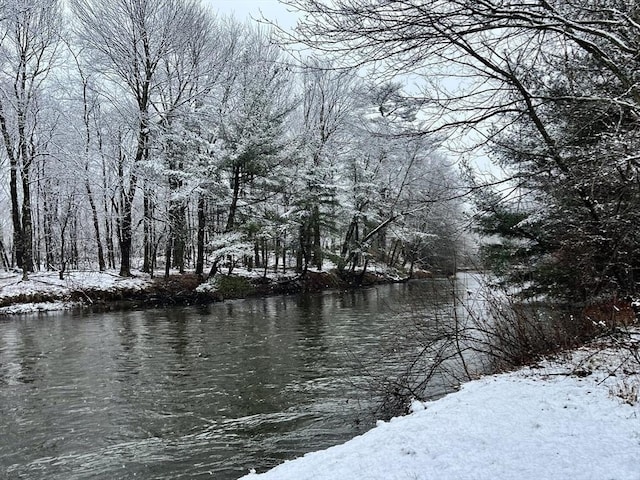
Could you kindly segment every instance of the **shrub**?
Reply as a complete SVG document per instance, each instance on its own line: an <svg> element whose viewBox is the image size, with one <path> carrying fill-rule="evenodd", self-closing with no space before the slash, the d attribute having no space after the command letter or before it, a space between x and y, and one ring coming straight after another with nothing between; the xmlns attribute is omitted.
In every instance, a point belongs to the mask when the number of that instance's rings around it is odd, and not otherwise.
<svg viewBox="0 0 640 480"><path fill-rule="evenodd" d="M453 302L434 300L432 295L428 296L433 304L427 309L432 315L426 320L421 313L412 315L404 332L400 332L387 352L395 352L393 359L385 358L385 362L397 362L401 367L394 375L380 378L370 376L369 389L379 402L377 414L386 418L406 413L413 399L422 400L432 399L449 392L461 383L485 374L495 373L534 363L544 356L577 346L599 335L610 332L624 318L626 323L630 322L628 309L613 302L604 302L599 306L585 308L538 301L524 301L494 288L484 287L474 296L462 296L452 285ZM601 321L602 315L611 317L615 312L614 321ZM594 312L601 314L596 321Z"/></svg>
<svg viewBox="0 0 640 480"><path fill-rule="evenodd" d="M215 282L217 292L224 298L243 298L255 293L256 289L247 278L233 275L220 275L216 277Z"/></svg>

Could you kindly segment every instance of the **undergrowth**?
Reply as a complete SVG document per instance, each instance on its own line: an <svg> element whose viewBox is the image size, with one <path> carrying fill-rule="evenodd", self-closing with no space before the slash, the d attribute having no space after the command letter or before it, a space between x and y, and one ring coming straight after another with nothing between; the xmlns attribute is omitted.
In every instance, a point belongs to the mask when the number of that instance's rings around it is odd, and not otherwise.
<svg viewBox="0 0 640 480"><path fill-rule="evenodd" d="M433 399L450 392L462 383L483 375L507 371L521 366L534 364L545 356L576 347L598 336L612 331L622 323L628 323L636 319L618 302L604 302L595 306L580 307L555 304L551 302L523 301L505 292L482 287L476 292L468 292L453 281L448 301L435 302L441 306L427 308L430 318L424 318L424 311L410 314L406 327L388 347L383 362L397 362L400 367L396 374L383 377L371 376L368 388L379 401L375 415L384 419L407 413L412 401ZM627 401L637 402L638 391L637 385L622 385L617 395ZM597 318L593 311L604 312Z"/></svg>
<svg viewBox="0 0 640 480"><path fill-rule="evenodd" d="M232 275L220 275L216 277L215 282L217 292L224 298L242 298L250 295L255 292L255 287L251 284L250 280L244 277Z"/></svg>

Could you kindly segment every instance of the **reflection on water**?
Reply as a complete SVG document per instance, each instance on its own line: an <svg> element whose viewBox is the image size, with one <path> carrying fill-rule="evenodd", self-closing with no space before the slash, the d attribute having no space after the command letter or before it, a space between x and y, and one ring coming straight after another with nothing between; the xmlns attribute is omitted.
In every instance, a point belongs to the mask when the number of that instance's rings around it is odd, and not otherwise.
<svg viewBox="0 0 640 480"><path fill-rule="evenodd" d="M361 375L355 364L373 364L385 342L393 338L410 311L427 316L434 305L451 303L452 282L443 279L352 291L234 301L202 307L107 313L63 313L0 320L0 457L0 478L56 479L175 478L237 478L251 468L263 470L289 458L344 441L372 425L362 421L367 399L357 385Z"/></svg>

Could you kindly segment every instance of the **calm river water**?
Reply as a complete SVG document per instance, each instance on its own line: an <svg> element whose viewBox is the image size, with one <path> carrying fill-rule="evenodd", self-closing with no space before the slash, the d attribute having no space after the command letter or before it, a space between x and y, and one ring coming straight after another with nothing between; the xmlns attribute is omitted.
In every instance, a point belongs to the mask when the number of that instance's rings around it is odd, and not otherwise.
<svg viewBox="0 0 640 480"><path fill-rule="evenodd" d="M0 318L0 479L191 479L196 478L235 479L254 467L260 471L306 452L337 444L371 428L368 395L358 386L364 378L362 368L391 371L395 366L377 361L394 336L413 315L428 317L435 307L451 302L452 280L440 279L351 291L232 301L207 306L104 313L66 313ZM458 278L457 287L466 290L469 278Z"/></svg>

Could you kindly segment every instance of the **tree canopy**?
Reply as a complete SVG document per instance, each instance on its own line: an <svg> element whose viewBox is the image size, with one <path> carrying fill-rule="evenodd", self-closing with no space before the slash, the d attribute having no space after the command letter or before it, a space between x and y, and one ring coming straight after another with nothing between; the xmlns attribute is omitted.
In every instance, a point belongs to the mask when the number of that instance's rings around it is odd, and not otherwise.
<svg viewBox="0 0 640 480"><path fill-rule="evenodd" d="M573 298L591 298L607 292L635 294L638 265L638 216L640 205L638 194L638 42L640 30L638 2L613 0L543 1L503 0L402 0L396 1L344 0L289 0L285 2L307 13L298 28L295 41L349 58L354 64L375 64L394 72L411 73L424 79L420 100L428 104L434 118L424 130L455 132L478 139L485 153L510 174L502 189L490 188L477 178L470 180L477 202L480 231L499 240L486 248L487 258L503 265L510 264L509 277L534 293L542 291Z"/></svg>
<svg viewBox="0 0 640 480"><path fill-rule="evenodd" d="M374 83L355 69L338 69L332 60L307 58L297 63L291 59L268 28L216 17L197 0L113 0L71 1L39 0L32 2L7 2L0 23L0 109L1 159L8 197L0 200L11 212L0 230L3 267L22 267L25 277L34 269L57 269L62 277L67 268L115 268L128 277L136 267L148 272L194 269L197 274L231 271L238 265L262 271L335 267L346 273L373 260L399 267L450 268L449 254L433 255L438 243L456 244L461 209L456 202L437 201L444 184L456 187L456 172L439 151L436 137L414 136L422 120L417 115L419 107L396 82ZM443 211L448 211L452 229L441 228Z"/></svg>

